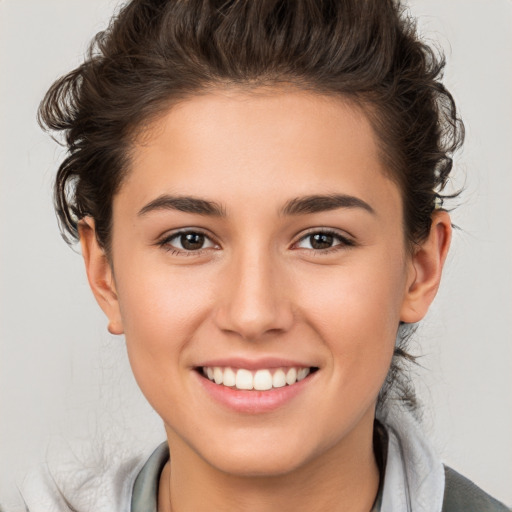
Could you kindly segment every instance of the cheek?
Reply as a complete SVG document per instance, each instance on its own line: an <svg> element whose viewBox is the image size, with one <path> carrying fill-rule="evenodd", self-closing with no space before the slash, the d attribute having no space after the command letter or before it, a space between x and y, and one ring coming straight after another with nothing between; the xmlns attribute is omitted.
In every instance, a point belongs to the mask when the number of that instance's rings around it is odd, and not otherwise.
<svg viewBox="0 0 512 512"><path fill-rule="evenodd" d="M405 268L398 255L395 265L384 258L372 254L358 259L357 255L344 265L333 268L328 267L313 273L305 273L295 281L300 283L302 299L305 315L309 311L312 317L316 317L325 328L331 326L336 330L340 329L345 333L352 332L357 338L357 333L374 330L385 335L391 331L396 332L399 320L400 311L404 297L406 278ZM393 255L388 256L393 261Z"/></svg>
<svg viewBox="0 0 512 512"><path fill-rule="evenodd" d="M329 348L332 359L333 372L350 387L371 386L379 388L387 373L393 353L399 323L401 306L403 302L406 276L402 258L398 254L394 260L397 264L390 264L388 257L374 257L362 258L352 264L329 271L323 277L319 274L312 279L303 280L301 285L302 305L303 315Z"/></svg>
<svg viewBox="0 0 512 512"><path fill-rule="evenodd" d="M202 269L195 269L190 272L177 272L170 267L130 261L116 269L116 280L119 284L117 288L128 353L133 372L141 388L151 403L152 382L161 382L174 379L184 367L182 359L186 346L204 320L208 309L207 304L213 302L214 294L210 287L211 279L207 279ZM174 369L169 373L169 364Z"/></svg>
<svg viewBox="0 0 512 512"><path fill-rule="evenodd" d="M204 303L210 295L209 284L211 280L211 271L205 266L184 266L171 264L172 259L162 250L151 247L132 247L121 238L116 248L115 274L123 324L128 339L130 334L137 335L137 342L165 339L168 343L179 338L200 313Z"/></svg>

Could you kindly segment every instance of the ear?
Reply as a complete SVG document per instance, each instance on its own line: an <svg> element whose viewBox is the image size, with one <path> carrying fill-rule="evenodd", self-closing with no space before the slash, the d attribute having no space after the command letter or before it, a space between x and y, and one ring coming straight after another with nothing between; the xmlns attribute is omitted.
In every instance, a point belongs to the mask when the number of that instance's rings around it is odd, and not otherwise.
<svg viewBox="0 0 512 512"><path fill-rule="evenodd" d="M85 263L86 271L90 287L99 305L108 318L109 322L108 329L111 334L123 334L123 329L118 298L115 286L114 276L110 262L106 254L97 241L94 221L91 217L86 217L81 220L78 227L83 258Z"/></svg>
<svg viewBox="0 0 512 512"><path fill-rule="evenodd" d="M441 278L442 271L451 241L452 228L449 214L443 210L433 213L432 223L429 235L415 250L411 262L411 267L404 301L402 305L400 320L406 323L415 323L421 320L426 314L438 290Z"/></svg>

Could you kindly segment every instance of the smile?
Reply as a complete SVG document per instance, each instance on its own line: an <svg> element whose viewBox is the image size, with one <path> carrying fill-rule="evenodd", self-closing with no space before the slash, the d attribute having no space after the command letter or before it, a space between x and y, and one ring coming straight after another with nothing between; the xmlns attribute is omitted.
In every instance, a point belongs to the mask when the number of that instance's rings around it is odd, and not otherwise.
<svg viewBox="0 0 512 512"><path fill-rule="evenodd" d="M276 388L281 388L287 386L291 386L307 377L316 368L306 367L286 367L267 369L260 369L253 371L242 368L221 367L217 366L202 367L202 374L208 379L216 384L234 389L264 391Z"/></svg>

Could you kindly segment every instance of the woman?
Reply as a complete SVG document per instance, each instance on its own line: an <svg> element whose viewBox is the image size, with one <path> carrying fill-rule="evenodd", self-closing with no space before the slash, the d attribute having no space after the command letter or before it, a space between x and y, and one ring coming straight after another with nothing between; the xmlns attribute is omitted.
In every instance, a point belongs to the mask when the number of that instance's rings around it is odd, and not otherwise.
<svg viewBox="0 0 512 512"><path fill-rule="evenodd" d="M268 1L227 3L133 2L124 8L107 33L100 36L87 62L52 86L40 109L41 120L48 128L65 131L69 154L59 170L56 185L57 210L68 238L80 239L91 289L109 320L109 332L125 335L132 370L145 396L164 421L171 458L164 444L144 465L125 473L119 499L123 510L149 510L506 510L503 506L440 463L421 436L410 413L414 398L403 388L399 361L406 356L407 326L423 319L436 293L451 237L450 215L442 208L442 193L451 169L451 154L462 142L462 129L452 98L438 80L443 64L416 37L412 25L393 2L305 2L295 5Z"/></svg>

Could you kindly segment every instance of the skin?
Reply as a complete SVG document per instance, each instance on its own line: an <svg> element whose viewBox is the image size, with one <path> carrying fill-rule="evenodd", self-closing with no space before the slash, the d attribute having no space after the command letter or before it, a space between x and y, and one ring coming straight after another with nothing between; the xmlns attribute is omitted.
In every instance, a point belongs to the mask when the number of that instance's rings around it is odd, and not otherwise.
<svg viewBox="0 0 512 512"><path fill-rule="evenodd" d="M145 396L163 419L172 456L160 479L159 511L187 511L370 510L377 492L379 476L373 452L372 437L376 399L390 365L399 321L417 322L424 316L437 290L451 235L449 215L443 211L435 212L429 237L411 252L404 237L401 193L382 165L374 132L363 113L348 102L300 91L264 90L249 92L234 89L212 92L186 100L168 111L143 134L133 148L131 170L113 201L112 253L109 260L95 240L93 219L84 219L79 229L91 289L108 318L110 332L124 335L133 372ZM219 404L203 390L196 368L207 360L237 356L250 360L266 357L292 358L318 368L296 396L273 411L255 414L236 412ZM349 195L367 203L372 211L357 205L307 213L283 214L284 206L297 197L330 194ZM216 203L224 215L207 215L146 206L164 194L199 198ZM208 235L202 251L185 251L174 234L183 228ZM327 230L335 232L330 249L313 248L309 235Z"/></svg>

